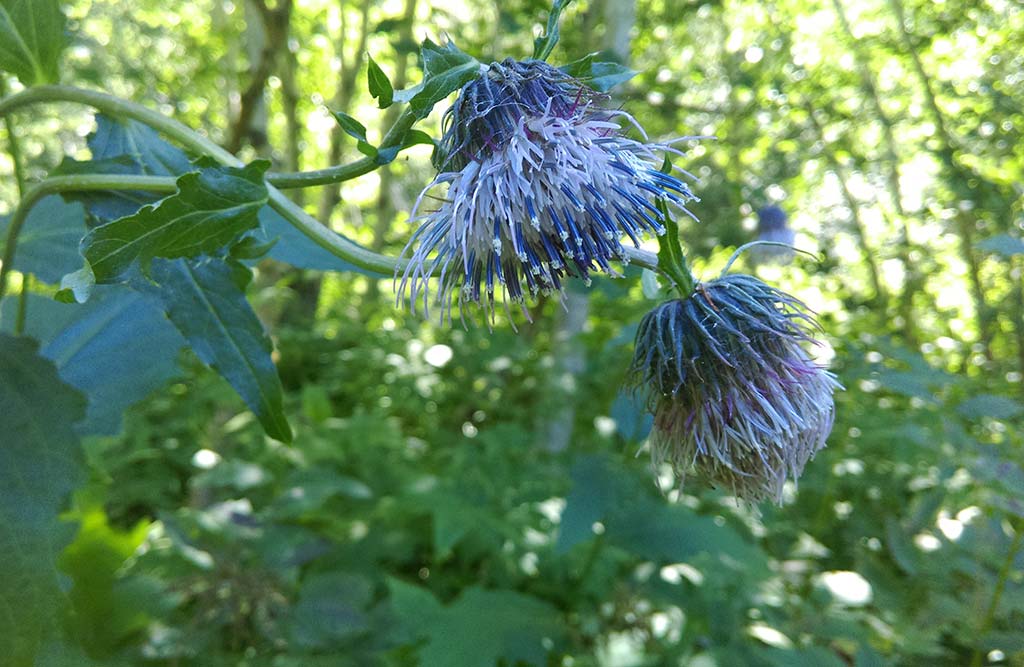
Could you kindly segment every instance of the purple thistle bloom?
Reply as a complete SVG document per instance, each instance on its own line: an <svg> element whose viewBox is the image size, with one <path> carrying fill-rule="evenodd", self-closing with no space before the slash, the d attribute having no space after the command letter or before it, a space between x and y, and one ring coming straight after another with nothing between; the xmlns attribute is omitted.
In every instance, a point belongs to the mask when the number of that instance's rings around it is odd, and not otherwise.
<svg viewBox="0 0 1024 667"><path fill-rule="evenodd" d="M786 213L779 207L775 205L770 205L760 209L757 213L758 217L757 240L769 242L782 243L792 246L795 242L795 232L789 227ZM756 263L767 263L786 264L792 261L795 253L793 249L777 246L759 245L751 248L749 252Z"/></svg>
<svg viewBox="0 0 1024 667"><path fill-rule="evenodd" d="M638 247L642 235L665 233L654 202L665 199L685 211L684 204L696 199L684 181L660 171L657 151L679 152L665 144L650 144L625 137L617 118L636 124L626 113L597 107L603 96L541 60L516 61L509 59L483 69L478 77L464 86L446 115L436 163L439 174L418 199L412 218L422 220L402 255L412 254L399 284L399 302L407 297L414 311L419 301L427 311L429 303L429 280L436 270L440 275L435 300L442 308L441 319L450 321L452 304L481 303L492 317L499 297L522 306L528 293L561 293L565 277L588 279L594 270L614 274L610 261L626 259L620 240L625 235ZM440 184L447 184L447 193L436 210L416 215L424 196Z"/></svg>
<svg viewBox="0 0 1024 667"><path fill-rule="evenodd" d="M796 479L813 455L824 447L834 421L833 390L841 388L834 375L815 364L803 349L819 327L801 302L751 276L733 274L699 285L689 297L662 303L644 317L638 329L628 383L645 394L655 419L650 442L655 465L668 461L682 481L687 473L715 486L722 485L738 497L755 503L769 497L779 503L787 475Z"/></svg>

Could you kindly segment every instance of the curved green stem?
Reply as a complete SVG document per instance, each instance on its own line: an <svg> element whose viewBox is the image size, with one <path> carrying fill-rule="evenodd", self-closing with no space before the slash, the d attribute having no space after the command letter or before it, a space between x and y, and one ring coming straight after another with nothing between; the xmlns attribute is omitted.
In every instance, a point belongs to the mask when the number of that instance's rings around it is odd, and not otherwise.
<svg viewBox="0 0 1024 667"><path fill-rule="evenodd" d="M195 153L210 155L227 166L240 167L244 164L236 157L211 140L179 122L147 107L103 93L69 86L38 86L0 100L0 116L5 116L22 107L45 102L72 102L90 106L112 116L130 118L143 123L167 135ZM272 185L268 185L269 205L300 231L327 251L356 266L384 274L391 274L404 267L404 262L392 257L373 252L359 246L349 239L334 232L289 200L282 192ZM404 114L388 134L392 141L398 141L415 119L406 119ZM297 181L310 185L320 182L337 182L333 180L316 180L327 176L322 172L305 182L298 173L287 177L295 185ZM347 166L352 170L349 178L370 171L361 161ZM399 126L408 122L404 130Z"/></svg>
<svg viewBox="0 0 1024 667"><path fill-rule="evenodd" d="M19 198L24 197L26 185L22 155L13 119L8 116L4 119L8 142L8 151L11 157L14 175L18 191ZM14 329L14 335L21 335L24 331L27 315L28 299L31 283L31 277L24 273L18 301ZM6 96L8 92L6 79L0 74L0 98Z"/></svg>
<svg viewBox="0 0 1024 667"><path fill-rule="evenodd" d="M28 190L21 199L10 220L2 259L0 259L0 300L5 295L9 274L12 269L19 235L23 226L35 204L48 195L71 191L87 191L120 189L164 193L176 192L176 179L169 177L110 175L86 175L53 176Z"/></svg>
<svg viewBox="0 0 1024 667"><path fill-rule="evenodd" d="M266 178L271 184L280 189L298 188L337 183L349 180L373 171L380 165L375 158L365 157L352 163L319 170L291 173L269 173ZM401 144L406 133L416 121L416 114L407 107L381 140L380 149L392 148Z"/></svg>

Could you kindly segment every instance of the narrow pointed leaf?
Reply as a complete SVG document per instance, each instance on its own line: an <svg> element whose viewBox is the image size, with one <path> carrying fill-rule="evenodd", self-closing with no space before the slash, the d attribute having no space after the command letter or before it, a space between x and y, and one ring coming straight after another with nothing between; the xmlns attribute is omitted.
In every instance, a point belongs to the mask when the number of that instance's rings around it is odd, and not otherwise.
<svg viewBox="0 0 1024 667"><path fill-rule="evenodd" d="M379 108L384 109L390 106L393 102L394 91L391 83L387 76L372 57L368 57L368 85L371 96L378 101Z"/></svg>
<svg viewBox="0 0 1024 667"><path fill-rule="evenodd" d="M271 357L272 344L238 284L233 264L219 260L193 262L156 259L150 272L168 317L185 337L199 358L217 371L229 382L259 419L268 435L284 442L291 442L291 431L283 411L281 383Z"/></svg>

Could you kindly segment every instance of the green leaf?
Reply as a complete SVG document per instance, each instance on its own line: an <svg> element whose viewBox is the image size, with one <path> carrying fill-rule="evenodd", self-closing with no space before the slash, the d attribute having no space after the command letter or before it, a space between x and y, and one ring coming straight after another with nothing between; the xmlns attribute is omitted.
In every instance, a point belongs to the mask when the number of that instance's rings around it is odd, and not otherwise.
<svg viewBox="0 0 1024 667"><path fill-rule="evenodd" d="M371 601L373 591L371 583L363 576L342 572L328 572L307 577L303 582L298 600L291 613L290 633L292 640L300 646L311 649L327 649L361 634L369 629L367 614L363 610Z"/></svg>
<svg viewBox="0 0 1024 667"><path fill-rule="evenodd" d="M145 268L153 258L195 257L216 252L234 241L245 231L258 225L258 212L267 201L267 192L263 176L270 163L259 161L242 168L204 166L200 171L185 174L178 179L178 193L162 200L155 205L144 207L135 214L103 225L93 230L83 239L81 250L91 268L98 284L123 281L136 260Z"/></svg>
<svg viewBox="0 0 1024 667"><path fill-rule="evenodd" d="M477 667L499 663L513 665L524 663L532 665L547 665L548 651L545 645L557 646L565 640L567 632L561 614L550 605L534 597L507 590L485 590L470 586L450 605L442 607L430 593L418 587L393 580L389 582L392 606L402 625L415 634L428 640L419 653L421 667Z"/></svg>
<svg viewBox="0 0 1024 667"><path fill-rule="evenodd" d="M607 457L585 456L573 465L571 472L573 483L562 517L556 551L565 553L578 544L593 539L593 525L598 522L603 523L605 539L627 551L649 560L664 562L677 562L702 553L707 553L725 560L740 562L751 572L762 569L764 557L756 548L728 526L718 526L711 517L699 516L685 506L666 504L664 500L653 495L650 485L642 486L629 470Z"/></svg>
<svg viewBox="0 0 1024 667"><path fill-rule="evenodd" d="M638 72L615 62L595 60L601 53L591 53L578 60L561 67L561 70L597 91L606 92L618 85L636 76Z"/></svg>
<svg viewBox="0 0 1024 667"><path fill-rule="evenodd" d="M65 19L58 0L0 0L0 70L6 70L16 75L25 86L58 82L61 55L66 44Z"/></svg>
<svg viewBox="0 0 1024 667"><path fill-rule="evenodd" d="M331 112L343 130L350 136L357 139L357 149L366 156L373 158L377 157L377 149L368 142L366 136L366 128L358 120L343 112L333 111Z"/></svg>
<svg viewBox="0 0 1024 667"><path fill-rule="evenodd" d="M89 303L68 305L31 294L27 310L26 333L41 342L40 354L55 363L62 379L85 394L89 400L86 418L77 428L82 435L116 435L120 430L122 413L179 373L176 357L185 342L165 317L158 301L122 286L99 286ZM5 329L13 325L16 302L8 299L3 305L0 321Z"/></svg>
<svg viewBox="0 0 1024 667"><path fill-rule="evenodd" d="M1021 402L1008 397L989 394L980 394L963 401L956 409L959 414L969 419L976 419L984 417L990 417L996 419L1012 419L1024 412L1024 406Z"/></svg>
<svg viewBox="0 0 1024 667"><path fill-rule="evenodd" d="M378 101L379 108L384 109L390 106L393 102L394 91L391 83L387 76L372 57L368 57L368 85L371 96Z"/></svg>
<svg viewBox="0 0 1024 667"><path fill-rule="evenodd" d="M268 435L283 442L291 442L291 431L283 412L281 383L271 357L272 346L236 279L235 264L218 260L194 262L158 260L153 261L151 276L159 287L157 293L163 302L167 315L202 361L217 370L234 388L259 419Z"/></svg>
<svg viewBox="0 0 1024 667"><path fill-rule="evenodd" d="M554 0L548 18L546 28L544 34L534 39L534 47L533 58L541 60L546 60L557 44L559 40L559 22L561 14L572 0Z"/></svg>
<svg viewBox="0 0 1024 667"><path fill-rule="evenodd" d="M425 118L430 112L435 104L479 75L482 66L476 59L461 51L451 41L439 47L428 39L423 42L421 49L421 56L423 61L424 77L421 87L409 100L410 105L418 118Z"/></svg>
<svg viewBox="0 0 1024 667"><path fill-rule="evenodd" d="M47 283L57 283L64 274L73 271L81 265L81 258L77 249L78 243L86 233L84 210L80 204L67 204L58 196L49 196L44 198L33 207L20 232L13 264L14 269L24 273L31 273ZM4 245L9 217L0 216L0 251Z"/></svg>
<svg viewBox="0 0 1024 667"><path fill-rule="evenodd" d="M98 114L97 128L88 141L94 160L76 165L100 173L118 173L179 176L193 170L194 166L185 153L164 141L149 127L133 121L120 121ZM321 270L367 272L336 257L309 239L268 206L263 206L258 213L260 228L253 235L265 242L276 241L269 253L271 258L301 268ZM157 198L150 193L138 193L119 191L115 193L89 193L89 197L75 196L84 202L91 217L104 222L131 215L144 205L154 203Z"/></svg>
<svg viewBox="0 0 1024 667"><path fill-rule="evenodd" d="M56 565L60 550L71 540L73 528L58 519L68 496L82 476L79 445L73 426L85 414L85 401L81 394L61 380L53 363L37 354L37 342L31 339L0 334L0 413L3 417L3 427L0 431L0 571L0 637L4 638L4 665L32 665L44 642L59 625L59 612L67 600L62 590Z"/></svg>
<svg viewBox="0 0 1024 667"><path fill-rule="evenodd" d="M1016 255L1024 254L1024 240L1019 239L1006 234L1000 234L983 240L977 244L977 248L992 252L1008 257Z"/></svg>

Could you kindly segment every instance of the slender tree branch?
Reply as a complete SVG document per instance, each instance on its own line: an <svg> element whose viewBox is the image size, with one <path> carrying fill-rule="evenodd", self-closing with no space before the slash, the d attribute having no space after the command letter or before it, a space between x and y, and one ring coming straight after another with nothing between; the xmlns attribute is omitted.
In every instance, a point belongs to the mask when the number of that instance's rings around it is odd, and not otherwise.
<svg viewBox="0 0 1024 667"><path fill-rule="evenodd" d="M227 144L228 150L233 153L239 151L247 134L251 131L253 117L263 97L267 81L274 70L279 48L286 46L287 32L292 9L292 0L282 0L275 9L270 9L263 0L248 0L259 12L265 37L258 60L251 69L252 75L248 87L242 92L239 113L232 127ZM267 137L262 137L264 144Z"/></svg>

